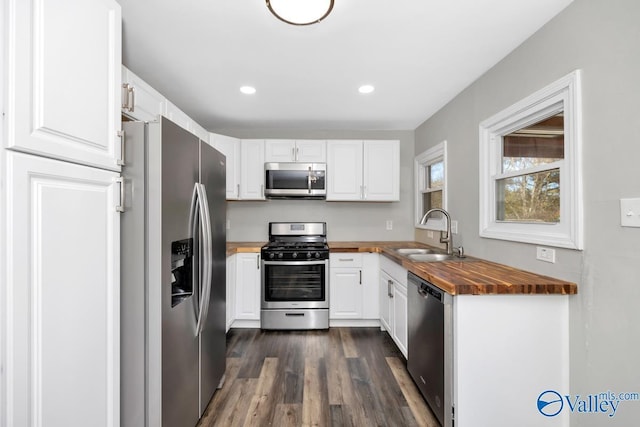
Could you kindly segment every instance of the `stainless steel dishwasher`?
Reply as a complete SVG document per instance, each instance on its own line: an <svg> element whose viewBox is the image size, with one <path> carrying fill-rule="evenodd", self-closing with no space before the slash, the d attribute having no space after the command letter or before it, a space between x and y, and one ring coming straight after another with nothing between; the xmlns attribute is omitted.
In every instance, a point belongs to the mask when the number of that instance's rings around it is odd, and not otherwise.
<svg viewBox="0 0 640 427"><path fill-rule="evenodd" d="M452 325L453 313L453 297L430 283L409 272L408 277L408 370L424 398L442 426L453 426L454 413L453 402L453 337Z"/></svg>

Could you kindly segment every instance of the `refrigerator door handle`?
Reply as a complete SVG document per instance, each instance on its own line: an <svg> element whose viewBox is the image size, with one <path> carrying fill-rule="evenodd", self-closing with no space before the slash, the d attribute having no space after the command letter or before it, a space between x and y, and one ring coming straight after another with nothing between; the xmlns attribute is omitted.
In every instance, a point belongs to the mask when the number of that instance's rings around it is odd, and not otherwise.
<svg viewBox="0 0 640 427"><path fill-rule="evenodd" d="M193 190L191 203L189 225L191 235L194 240L194 252L200 253L199 249L196 248L200 246L200 241L196 237L200 233L197 226L199 221L201 229L203 227L200 212L200 203L199 198L198 183L195 183ZM197 323L200 317L200 302L202 298L201 292L202 274L202 267L199 262L197 270L194 268L192 283L193 293L194 315ZM198 325L196 325L196 335L197 333Z"/></svg>
<svg viewBox="0 0 640 427"><path fill-rule="evenodd" d="M195 239L195 243L200 247L200 259L198 271L194 273L193 281L194 297L194 307L196 324L195 337L200 334L204 326L203 312L208 303L208 298L205 294L206 285L210 280L208 261L209 261L211 247L209 225L206 220L206 213L205 209L206 203L203 203L203 193L199 183L195 183L192 198L190 217L190 229L193 237L200 235L201 239ZM199 222L200 228L196 227Z"/></svg>
<svg viewBox="0 0 640 427"><path fill-rule="evenodd" d="M202 210L202 217L204 240L204 254L203 258L204 278L201 292L200 313L196 330L198 336L204 329L208 315L211 290L211 283L213 276L213 250L211 226L211 221L207 195L205 186L202 184L198 184L200 191L199 199Z"/></svg>

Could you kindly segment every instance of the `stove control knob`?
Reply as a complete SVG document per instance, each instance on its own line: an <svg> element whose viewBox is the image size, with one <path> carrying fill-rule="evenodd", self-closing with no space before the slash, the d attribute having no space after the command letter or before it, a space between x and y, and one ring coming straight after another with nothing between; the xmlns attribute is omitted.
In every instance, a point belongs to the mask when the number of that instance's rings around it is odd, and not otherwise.
<svg viewBox="0 0 640 427"><path fill-rule="evenodd" d="M273 253L269 253L269 258L272 259L274 258L275 254Z"/></svg>
<svg viewBox="0 0 640 427"><path fill-rule="evenodd" d="M279 259L283 258L283 253L279 252L281 253L277 253L279 254L277 255Z"/></svg>
<svg viewBox="0 0 640 427"><path fill-rule="evenodd" d="M320 253L318 252L315 253L315 258L320 258Z"/></svg>
<svg viewBox="0 0 640 427"><path fill-rule="evenodd" d="M297 252L293 252L292 254L292 258L295 258L293 259L297 258L298 255Z"/></svg>
<svg viewBox="0 0 640 427"><path fill-rule="evenodd" d="M312 256L311 252L307 252L306 256L307 258L311 258Z"/></svg>

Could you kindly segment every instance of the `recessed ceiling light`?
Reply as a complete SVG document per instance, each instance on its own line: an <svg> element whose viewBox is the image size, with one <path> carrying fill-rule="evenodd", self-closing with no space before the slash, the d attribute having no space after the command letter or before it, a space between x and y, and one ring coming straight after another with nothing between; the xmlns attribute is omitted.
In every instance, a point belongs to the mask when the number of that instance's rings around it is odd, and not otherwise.
<svg viewBox="0 0 640 427"><path fill-rule="evenodd" d="M375 90L374 86L370 85L362 85L364 86L360 86L358 90L360 93L365 94L371 93Z"/></svg>
<svg viewBox="0 0 640 427"><path fill-rule="evenodd" d="M242 86L241 88L240 86L240 91L244 94L248 94L248 95L257 93L256 92L256 90L254 87L250 86Z"/></svg>

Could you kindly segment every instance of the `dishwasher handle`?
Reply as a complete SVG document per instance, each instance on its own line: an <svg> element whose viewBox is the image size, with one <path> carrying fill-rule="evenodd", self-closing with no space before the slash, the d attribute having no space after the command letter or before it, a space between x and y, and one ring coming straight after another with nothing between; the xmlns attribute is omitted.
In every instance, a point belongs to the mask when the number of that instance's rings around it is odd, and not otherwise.
<svg viewBox="0 0 640 427"><path fill-rule="evenodd" d="M425 283L422 282L418 284L417 290L419 294L425 298L432 297L441 302L443 301L443 294L441 291L437 290Z"/></svg>

